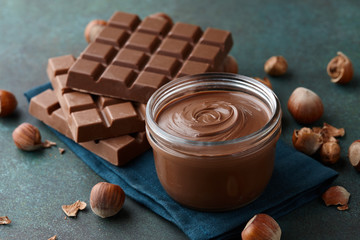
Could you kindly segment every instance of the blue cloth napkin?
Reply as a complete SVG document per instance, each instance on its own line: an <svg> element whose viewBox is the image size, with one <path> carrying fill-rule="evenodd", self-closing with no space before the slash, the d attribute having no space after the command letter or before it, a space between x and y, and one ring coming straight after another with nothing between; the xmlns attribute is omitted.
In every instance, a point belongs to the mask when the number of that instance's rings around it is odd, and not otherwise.
<svg viewBox="0 0 360 240"><path fill-rule="evenodd" d="M123 167L116 167L82 147L73 141L52 129L59 138L81 159L94 171L105 180L118 185L122 187L127 195L150 209L159 215L175 224L191 239L197 240L214 238L225 239L240 235L243 225L254 215L258 213L266 213L276 218L286 214L318 197L330 184L337 175L335 171L322 165L317 161L295 150L280 140L277 144L275 166L272 178L264 193L255 201L245 207L232 211L217 213L210 213L197 211L186 208L173 201L165 192L159 182L156 173L153 158L152 151L150 150ZM28 101L34 96L51 87L50 82L27 91L25 95Z"/></svg>

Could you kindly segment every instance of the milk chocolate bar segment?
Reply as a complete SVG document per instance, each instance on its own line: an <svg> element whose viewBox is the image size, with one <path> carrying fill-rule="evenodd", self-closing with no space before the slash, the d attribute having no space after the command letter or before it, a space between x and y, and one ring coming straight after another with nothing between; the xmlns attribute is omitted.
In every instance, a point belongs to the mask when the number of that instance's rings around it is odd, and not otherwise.
<svg viewBox="0 0 360 240"><path fill-rule="evenodd" d="M191 75L198 74L206 72L209 72L211 68L210 64L206 63L188 60L183 64L183 65L178 74L177 77L181 77Z"/></svg>
<svg viewBox="0 0 360 240"><path fill-rule="evenodd" d="M184 60L190 53L192 48L192 46L186 41L175 39L170 38L166 38L162 43L160 47L158 48L157 53L160 54L173 57Z"/></svg>
<svg viewBox="0 0 360 240"><path fill-rule="evenodd" d="M83 142L80 145L97 155L117 166L121 166L138 156L150 148L146 138L145 131L133 134L93 141ZM67 137L72 138L72 134L68 125L63 111L60 106L55 94L52 90L48 89L41 93L31 99L29 107L29 111L31 115L53 128Z"/></svg>
<svg viewBox="0 0 360 240"><path fill-rule="evenodd" d="M133 49L139 51L141 51L150 54L154 52L156 48L160 43L160 41L156 35L145 33L140 32L136 32L132 34L132 35L129 39L125 45L125 48Z"/></svg>
<svg viewBox="0 0 360 240"><path fill-rule="evenodd" d="M169 37L172 38L183 40L184 40L192 44L194 44L198 41L202 34L203 33L200 27L195 25L179 22L177 23L175 23L169 34Z"/></svg>
<svg viewBox="0 0 360 240"><path fill-rule="evenodd" d="M107 26L106 26L97 37L97 41L95 42L107 44L111 45L115 47L121 47L125 43L129 36L129 34L125 30L113 27Z"/></svg>
<svg viewBox="0 0 360 240"><path fill-rule="evenodd" d="M76 142L82 142L91 140L107 138L142 131L144 130L144 114L139 110L141 109L140 104L136 104L131 102L126 102L119 99L115 99L111 101L107 101L107 105L101 105L104 101L102 96L96 96L86 93L74 91L66 86L67 74L54 75L56 76L50 75L49 77L60 104L64 112L69 125L72 132L73 138ZM67 62L71 60L68 57L64 56L49 59L48 72L57 72L57 67L67 65L61 61Z"/></svg>
<svg viewBox="0 0 360 240"><path fill-rule="evenodd" d="M72 134L66 120L62 110L56 97L52 90L49 89L36 96L32 98L29 107L29 112L31 115L44 122L60 132L66 136L72 139Z"/></svg>
<svg viewBox="0 0 360 240"><path fill-rule="evenodd" d="M150 146L147 141L145 132L140 132L138 133L111 138L105 139L98 141L92 141L81 143L79 144L89 150L113 164L117 166L122 166L143 153L150 148Z"/></svg>
<svg viewBox="0 0 360 240"><path fill-rule="evenodd" d="M67 87L95 94L145 103L155 90L167 82L178 76L185 76L191 72L200 73L214 71L221 71L225 59L232 46L232 38L230 32L218 29L208 28L204 33L199 26L183 23L176 23L172 26L168 19L148 17L141 21L136 15L120 12L116 12L110 19L107 26L97 36L94 43L90 44L83 52L75 63L71 66L66 83ZM146 73L155 73L155 77L144 81L144 76L152 76ZM109 28L118 28L117 34L110 34ZM146 82L147 88L140 91L143 82ZM188 61L202 63L189 65ZM143 77L139 82L138 77ZM201 67L196 69L196 65ZM88 61L93 62L91 65Z"/></svg>
<svg viewBox="0 0 360 240"><path fill-rule="evenodd" d="M116 65L125 67L136 70L140 70L144 67L147 62L149 58L149 56L143 52L124 48L125 49L121 49L115 57L113 61L113 65Z"/></svg>
<svg viewBox="0 0 360 240"><path fill-rule="evenodd" d="M210 64L213 68L215 68L220 65L223 60L224 56L223 56L220 48L219 47L202 44L197 44L188 59L192 61L195 61L202 62Z"/></svg>
<svg viewBox="0 0 360 240"><path fill-rule="evenodd" d="M91 61L99 62L104 65L105 65L112 61L113 58L116 54L117 53L115 49L112 45L103 44L103 43L94 42L89 44L87 48L83 52L81 57L84 59L93 60Z"/></svg>
<svg viewBox="0 0 360 240"><path fill-rule="evenodd" d="M154 54L148 63L145 68L145 71L157 73L165 75L169 79L173 77L178 70L180 68L181 64L177 59L173 57L165 56L158 54Z"/></svg>
<svg viewBox="0 0 360 240"><path fill-rule="evenodd" d="M211 28L207 28L204 33L199 42L203 44L212 45L216 46L221 48L223 52L229 52L233 44L233 40L230 32L228 31L217 29Z"/></svg>
<svg viewBox="0 0 360 240"><path fill-rule="evenodd" d="M115 12L111 17L108 22L109 26L118 27L118 28L132 31L137 27L140 22L140 18L137 15L124 12Z"/></svg>
<svg viewBox="0 0 360 240"><path fill-rule="evenodd" d="M70 67L74 64L75 60L75 58L71 55L65 55L60 58L52 58L52 61L49 61L48 64L47 71L47 75L51 78L55 77L56 75L65 74L67 73Z"/></svg>
<svg viewBox="0 0 360 240"><path fill-rule="evenodd" d="M102 73L104 69L104 68L100 63L83 59L77 59L77 60L71 67L72 71L68 71L68 78L77 79L74 86L76 88L78 85L81 90L83 84L91 84L96 82L98 78Z"/></svg>
<svg viewBox="0 0 360 240"><path fill-rule="evenodd" d="M154 34L161 37L165 36L167 34L171 27L170 22L164 19L160 18L146 17L141 23L138 28L138 31L141 32L152 34Z"/></svg>

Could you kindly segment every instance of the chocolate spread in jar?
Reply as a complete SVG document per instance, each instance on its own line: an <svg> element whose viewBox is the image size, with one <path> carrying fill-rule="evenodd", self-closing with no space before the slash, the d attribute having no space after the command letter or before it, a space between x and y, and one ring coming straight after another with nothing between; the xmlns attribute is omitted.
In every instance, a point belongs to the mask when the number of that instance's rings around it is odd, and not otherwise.
<svg viewBox="0 0 360 240"><path fill-rule="evenodd" d="M223 141L230 140L246 136L259 130L269 121L271 114L266 104L256 97L243 92L215 91L208 91L206 92L193 93L181 98L176 99L168 104L159 111L156 120L158 124L162 129L171 134L189 140L213 142L214 141Z"/></svg>
<svg viewBox="0 0 360 240"><path fill-rule="evenodd" d="M263 192L271 177L274 165L276 143L280 132L280 124L274 128L267 125L273 115L270 105L266 96L240 91L214 90L190 92L181 97L173 98L165 103L157 112L154 119L158 127L165 131L171 136L178 136L179 140L171 138L161 137L158 133L148 126L148 139L153 149L156 171L160 182L168 194L174 199L183 205L196 209L208 211L222 211L241 207L253 201ZM183 139L192 141L183 141Z"/></svg>

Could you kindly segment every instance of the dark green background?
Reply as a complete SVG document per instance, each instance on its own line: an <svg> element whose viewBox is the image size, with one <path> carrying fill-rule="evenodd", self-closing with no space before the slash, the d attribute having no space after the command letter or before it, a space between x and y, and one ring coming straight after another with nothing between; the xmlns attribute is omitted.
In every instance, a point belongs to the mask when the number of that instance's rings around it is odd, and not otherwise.
<svg viewBox="0 0 360 240"><path fill-rule="evenodd" d="M164 11L175 20L199 25L203 28L212 27L230 30L233 34L234 44L231 53L238 61L240 73L244 75L264 77L263 64L271 55L282 55L288 60L289 70L285 77L271 78L274 90L282 102L283 114L283 139L290 144L293 129L302 127L291 118L286 108L287 100L293 90L299 86L310 88L322 98L325 109L322 119L313 125L321 126L324 121L346 129L346 136L341 139L341 161L332 167L340 173L334 183L345 186L351 194L349 210L340 212L333 207L326 207L320 198L277 220L283 230L283 239L359 239L360 197L360 177L350 164L347 157L347 149L352 142L360 137L359 106L360 79L359 75L360 61L360 1L309 1L253 1L197 1L193 0L133 1L50 1L0 0L0 88L12 91L17 97L19 104L16 112L12 117L0 119L0 216L7 215L13 222L9 225L0 227L0 239L47 239L57 233L59 239L186 239L185 235L175 226L128 198L120 215L109 219L100 219L89 210L80 213L76 219L65 219L60 205L70 204L79 199L88 202L90 191L93 185L102 180L69 150L61 156L56 148L31 153L19 151L12 142L11 133L16 126L26 121L38 126L44 139L56 141L59 147L67 148L46 127L27 113L28 104L23 96L24 91L46 82L46 66L48 58L68 54L78 55L86 46L83 31L87 23L94 18L108 19L116 9L138 14L142 18L155 12ZM353 81L344 87L331 83L326 71L326 65L339 50L347 54L353 63L355 73Z"/></svg>

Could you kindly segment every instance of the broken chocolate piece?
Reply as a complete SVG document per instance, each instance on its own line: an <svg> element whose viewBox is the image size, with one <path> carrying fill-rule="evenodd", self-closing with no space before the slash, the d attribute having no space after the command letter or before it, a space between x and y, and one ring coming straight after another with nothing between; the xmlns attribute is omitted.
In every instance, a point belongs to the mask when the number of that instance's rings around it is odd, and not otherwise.
<svg viewBox="0 0 360 240"><path fill-rule="evenodd" d="M145 131L137 133L99 140L84 142L80 143L80 145L111 163L117 166L121 166L148 150L150 147L147 141ZM31 99L29 109L30 114L41 121L68 137L72 139L72 134L70 130L63 111L60 106L53 90L49 89L41 93ZM105 99L102 104L107 104ZM108 99L108 101L112 99Z"/></svg>
<svg viewBox="0 0 360 240"><path fill-rule="evenodd" d="M67 76L66 72L60 71L64 74L57 74L58 68L70 65L65 62L74 62L67 56L63 56L49 59L48 69L49 77L55 92L69 125L74 141L79 142L83 142L118 136L141 131L145 129L143 106L132 102L118 99L105 100L107 97L93 95L86 93L78 92L66 87L65 84ZM124 71L120 71L114 68L124 68L119 66L114 66L106 70L105 76L107 73L109 77L126 73L128 74L123 76L123 84L129 84L132 69L128 72Z"/></svg>

